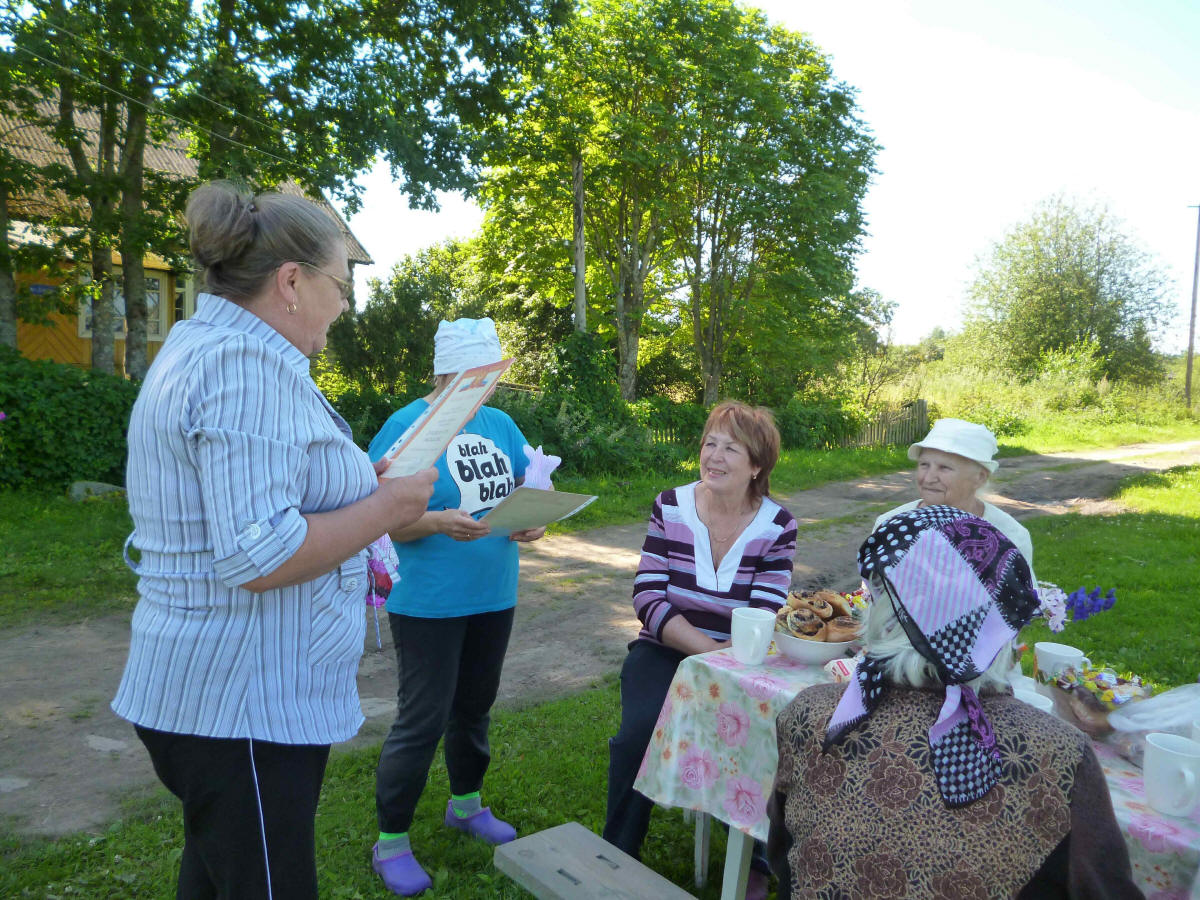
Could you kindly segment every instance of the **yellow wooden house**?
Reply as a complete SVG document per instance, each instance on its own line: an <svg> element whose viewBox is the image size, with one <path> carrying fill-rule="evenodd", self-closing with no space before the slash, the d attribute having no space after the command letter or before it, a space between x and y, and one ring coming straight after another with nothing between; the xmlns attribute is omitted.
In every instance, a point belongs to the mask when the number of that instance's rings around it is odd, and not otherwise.
<svg viewBox="0 0 1200 900"><path fill-rule="evenodd" d="M167 261L148 253L144 260L146 283L147 317L147 355L152 361L173 324L194 315L197 289L192 271L173 268ZM31 359L46 359L89 368L91 363L91 310L88 302L71 314L51 314L48 326L18 322L17 339L19 353ZM53 161L69 163L66 151L41 129L0 115L0 143L18 156L40 165ZM145 167L184 179L195 180L198 169L197 162L186 154L187 144L180 136L167 141L147 144ZM35 227L20 219L55 202L54 197L38 196L13 198L9 212L14 221L7 238L13 244L44 240ZM116 374L124 374L125 325L120 287L121 257L113 253L116 278L114 351ZM322 197L315 201L329 211L341 225L351 266L373 262L338 212ZM36 294L54 291L62 278L51 270L34 273L18 273L18 282ZM84 112L77 116L77 124L89 134L96 134L98 116ZM308 196L299 186L291 183L279 186L280 191Z"/></svg>

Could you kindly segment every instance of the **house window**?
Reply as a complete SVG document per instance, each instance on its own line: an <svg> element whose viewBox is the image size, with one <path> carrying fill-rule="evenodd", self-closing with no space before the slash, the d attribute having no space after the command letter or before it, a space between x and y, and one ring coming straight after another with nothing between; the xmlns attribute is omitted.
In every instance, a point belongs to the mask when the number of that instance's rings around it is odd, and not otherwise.
<svg viewBox="0 0 1200 900"><path fill-rule="evenodd" d="M193 276L181 273L175 277L174 316L174 322L179 322L192 317L195 313L196 299L196 282Z"/></svg>
<svg viewBox="0 0 1200 900"><path fill-rule="evenodd" d="M146 270L145 275L145 294L147 310L146 329L147 340L162 341L167 329L165 318L166 308L162 301L164 273L156 270ZM121 270L117 267L114 271L113 307L114 311L114 336L122 338L126 331L125 314L125 300L123 292L123 282ZM92 335L92 301L88 299L81 304L78 320L78 337L89 339Z"/></svg>

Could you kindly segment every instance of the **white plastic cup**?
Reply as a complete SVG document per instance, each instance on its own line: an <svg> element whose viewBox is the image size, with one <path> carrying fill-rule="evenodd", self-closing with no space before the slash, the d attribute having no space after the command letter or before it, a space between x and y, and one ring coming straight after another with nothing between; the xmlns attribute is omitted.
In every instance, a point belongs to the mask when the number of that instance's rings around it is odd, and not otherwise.
<svg viewBox="0 0 1200 900"><path fill-rule="evenodd" d="M1018 688L1014 690L1014 696L1021 701L1045 712L1053 714L1054 704L1052 699L1034 690L1022 688Z"/></svg>
<svg viewBox="0 0 1200 900"><path fill-rule="evenodd" d="M1200 801L1200 742L1169 733L1156 732L1147 735L1143 767L1143 777L1147 801L1157 811L1168 815L1188 817Z"/></svg>
<svg viewBox="0 0 1200 900"><path fill-rule="evenodd" d="M1061 671L1067 668L1081 669L1091 665L1091 661L1077 648L1067 645L1051 642L1035 642L1034 647L1039 681L1046 682L1052 681Z"/></svg>
<svg viewBox="0 0 1200 900"><path fill-rule="evenodd" d="M763 662L768 651L774 629L776 615L769 610L757 608L743 607L732 610L731 627L731 638L734 657L741 663L749 665L757 665Z"/></svg>

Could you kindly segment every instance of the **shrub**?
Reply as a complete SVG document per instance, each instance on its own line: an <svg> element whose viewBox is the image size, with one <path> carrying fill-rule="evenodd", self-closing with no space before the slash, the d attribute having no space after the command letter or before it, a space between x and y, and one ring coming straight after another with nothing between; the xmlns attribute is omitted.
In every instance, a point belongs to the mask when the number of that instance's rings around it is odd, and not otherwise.
<svg viewBox="0 0 1200 900"><path fill-rule="evenodd" d="M11 348L0 347L0 409L6 416L0 423L0 487L62 487L74 480L93 480L123 484L127 452L125 433L139 386L118 377L48 361L30 361Z"/></svg>
<svg viewBox="0 0 1200 900"><path fill-rule="evenodd" d="M950 416L987 426L997 437L1008 436L1016 436L1027 433L1031 427L1021 409L996 398L996 395L983 396L978 394L966 394L950 410Z"/></svg>
<svg viewBox="0 0 1200 900"><path fill-rule="evenodd" d="M822 449L839 445L843 439L852 437L857 434L862 424L862 418L836 402L816 398L793 398L786 406L775 411L776 423L780 431L782 446L787 449Z"/></svg>
<svg viewBox="0 0 1200 900"><path fill-rule="evenodd" d="M574 474L619 473L648 469L670 472L677 468L679 460L687 456L687 449L676 445L652 443L646 431L626 409L622 418L607 417L586 406L569 393L548 394L511 391L499 389L488 404L508 412L532 446L542 445L546 452L563 457L563 472Z"/></svg>
<svg viewBox="0 0 1200 900"><path fill-rule="evenodd" d="M351 428L354 440L361 447L365 449L392 413L411 402L415 397L403 397L379 392L371 385L351 387L339 394L336 399L327 396L330 402ZM425 396L423 392L416 396Z"/></svg>
<svg viewBox="0 0 1200 900"><path fill-rule="evenodd" d="M664 397L651 397L636 401L629 405L630 413L640 426L667 442L692 447L697 446L708 416L708 409L699 404L674 402Z"/></svg>

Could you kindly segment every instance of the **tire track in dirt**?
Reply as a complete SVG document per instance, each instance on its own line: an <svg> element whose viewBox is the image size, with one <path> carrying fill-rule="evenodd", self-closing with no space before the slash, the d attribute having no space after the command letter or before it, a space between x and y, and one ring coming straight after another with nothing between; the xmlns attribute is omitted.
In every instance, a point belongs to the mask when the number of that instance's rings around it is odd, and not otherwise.
<svg viewBox="0 0 1200 900"><path fill-rule="evenodd" d="M127 614L53 626L34 624L0 635L0 806L3 829L36 835L99 829L119 816L121 799L158 790L148 758L130 726L107 708L120 678L128 646ZM520 706L575 692L617 672L638 626L630 605L630 589L644 532L643 522L553 537L522 548L521 596L498 703ZM1004 459L987 498L1018 518L1068 512L1105 513L1117 508L1106 499L1127 475L1200 462L1200 440L1173 444L1144 444L1100 450ZM910 472L830 484L780 498L801 523L794 580L797 587L853 587L855 551L876 515L915 496ZM369 623L366 649L359 671L359 687L367 722L350 746L378 741L389 726L395 698L394 661L387 625L381 619L382 649L376 646L374 625Z"/></svg>

